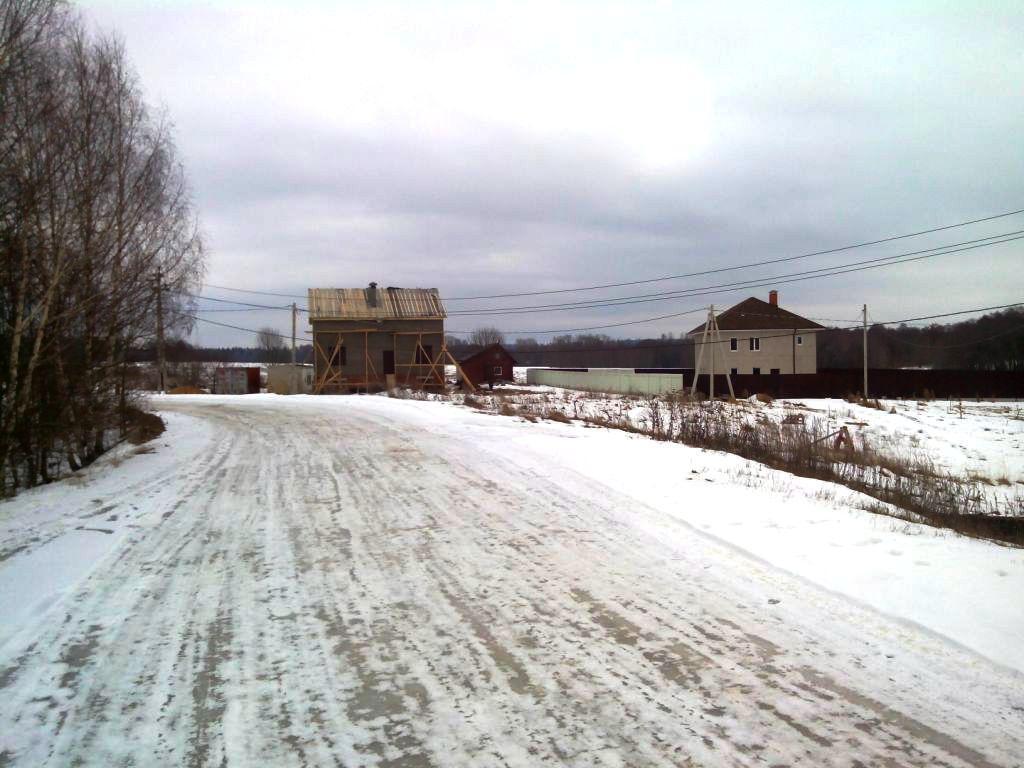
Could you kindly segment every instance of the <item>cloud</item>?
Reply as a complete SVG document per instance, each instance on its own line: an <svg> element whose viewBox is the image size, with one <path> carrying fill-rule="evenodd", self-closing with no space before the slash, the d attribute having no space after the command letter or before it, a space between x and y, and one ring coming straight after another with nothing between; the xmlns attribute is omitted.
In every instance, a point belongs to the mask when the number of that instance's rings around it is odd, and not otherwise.
<svg viewBox="0 0 1024 768"><path fill-rule="evenodd" d="M711 9L677 5L450 4L87 4L86 14L123 35L148 92L171 113L211 246L210 283L301 293L310 285L436 285L449 297L634 280L805 252L1024 207L1024 155L1018 138L1024 110L1018 91L1024 68L1018 43L1024 11L861 4L844 8L814 4L777 9L754 4ZM1015 244L893 268L783 286L783 303L805 314L842 318L866 301L888 319L1016 300L1022 248ZM579 327L652 316L690 307L691 301L487 319L510 330ZM1023 227L1020 218L931 237L921 247ZM905 248L895 246L816 259L812 266L841 263ZM622 335L678 331L686 320L615 330ZM210 329L202 340L247 341L242 334ZM263 316L238 314L236 325L263 325ZM716 295L716 304L729 305L747 293ZM768 277L791 270L762 268L749 276Z"/></svg>

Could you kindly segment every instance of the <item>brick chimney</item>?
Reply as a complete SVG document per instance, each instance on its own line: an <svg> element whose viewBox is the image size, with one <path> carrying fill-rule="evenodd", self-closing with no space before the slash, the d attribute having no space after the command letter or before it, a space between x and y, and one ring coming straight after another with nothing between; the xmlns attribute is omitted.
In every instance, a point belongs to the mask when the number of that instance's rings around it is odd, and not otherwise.
<svg viewBox="0 0 1024 768"><path fill-rule="evenodd" d="M367 291L367 305L370 307L378 307L378 301L377 282L370 282Z"/></svg>
<svg viewBox="0 0 1024 768"><path fill-rule="evenodd" d="M769 302L771 306L778 306L778 290L771 290L769 293Z"/></svg>

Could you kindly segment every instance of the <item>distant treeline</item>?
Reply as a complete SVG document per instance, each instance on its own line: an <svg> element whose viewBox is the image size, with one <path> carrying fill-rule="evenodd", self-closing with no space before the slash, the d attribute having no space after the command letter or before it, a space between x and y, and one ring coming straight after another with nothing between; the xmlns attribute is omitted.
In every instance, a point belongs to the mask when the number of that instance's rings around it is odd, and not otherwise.
<svg viewBox="0 0 1024 768"><path fill-rule="evenodd" d="M269 349L258 347L198 347L180 339L167 341L165 345L165 355L168 363L195 362L220 362L267 363L286 363L290 361L290 348ZM131 357L132 362L156 362L156 349L151 345L135 349ZM312 344L304 344L296 347L296 362L301 363L312 363Z"/></svg>
<svg viewBox="0 0 1024 768"><path fill-rule="evenodd" d="M873 368L902 368L913 367L974 370L1024 370L1024 309L1013 309L958 323L922 327L902 326L873 326L869 328L869 366ZM505 344L521 366L658 368L693 368L694 348L690 341L676 338L617 339L598 334L556 336L547 343L523 337ZM290 350L252 347L193 347L183 340L167 344L167 359L172 362L211 361L264 363L287 362L290 358ZM818 335L818 368L859 368L862 364L862 330L855 329L827 329ZM479 349L479 345L451 336L447 340L449 349L457 359L466 356ZM296 359L300 362L312 361L312 346L305 344L297 348ZM153 348L135 350L135 361L155 360Z"/></svg>
<svg viewBox="0 0 1024 768"><path fill-rule="evenodd" d="M520 366L662 368L694 367L693 345L684 339L674 339L667 335L660 338L632 339L616 339L601 334L559 335L545 343L531 338L521 338L505 345ZM448 341L449 348L456 358L472 353L478 346L450 337Z"/></svg>
<svg viewBox="0 0 1024 768"><path fill-rule="evenodd" d="M869 328L868 339L869 366L875 368L896 368L919 367L946 369L1024 371L1024 309L1016 308L983 316L976 319L946 325L912 326L874 326ZM818 368L856 368L862 364L862 331L858 329L828 329L818 337Z"/></svg>

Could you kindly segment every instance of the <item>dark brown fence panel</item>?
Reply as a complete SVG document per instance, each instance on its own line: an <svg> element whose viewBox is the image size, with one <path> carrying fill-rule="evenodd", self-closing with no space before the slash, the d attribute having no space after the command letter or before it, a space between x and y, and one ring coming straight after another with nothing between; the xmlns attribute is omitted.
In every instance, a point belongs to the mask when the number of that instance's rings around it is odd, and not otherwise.
<svg viewBox="0 0 1024 768"><path fill-rule="evenodd" d="M892 398L918 398L929 396L944 398L1024 398L1024 372L988 371L868 369L868 389L871 397ZM809 398L844 397L861 393L863 386L863 371L855 369L824 369L815 374L779 375L740 375L731 377L736 395L764 393L780 398ZM715 386L716 394L728 391L725 375L716 375ZM699 380L698 389L707 391L707 376ZM688 386L692 384L692 371L684 376Z"/></svg>

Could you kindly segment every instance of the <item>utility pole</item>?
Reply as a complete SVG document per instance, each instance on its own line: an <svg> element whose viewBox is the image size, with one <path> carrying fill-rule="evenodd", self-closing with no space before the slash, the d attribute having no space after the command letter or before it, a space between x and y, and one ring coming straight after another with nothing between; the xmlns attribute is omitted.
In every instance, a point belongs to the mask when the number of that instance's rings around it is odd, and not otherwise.
<svg viewBox="0 0 1024 768"><path fill-rule="evenodd" d="M686 380L685 365L687 356L686 353L686 334L684 329L680 331L681 346L680 351L681 387L680 391L685 395L686 387ZM694 360L696 365L696 347L695 349ZM694 377L696 377L696 367L694 368Z"/></svg>
<svg viewBox="0 0 1024 768"><path fill-rule="evenodd" d="M714 306L711 305L700 345L700 350L696 357L693 385L691 391L691 397L695 396L698 378L701 370L705 346L711 345L711 359L709 377L709 400L714 401L714 391L716 367L715 357L716 353L716 345L721 345L721 335L717 320L714 314ZM735 400L734 392L729 372L726 369L725 373L730 395L730 401Z"/></svg>
<svg viewBox="0 0 1024 768"><path fill-rule="evenodd" d="M711 350L711 359L709 381L709 398L712 403L714 400L714 396L715 356L716 352L714 342L712 342ZM714 316L714 305L712 304L709 309L707 324L707 328L713 328L715 323Z"/></svg>
<svg viewBox="0 0 1024 768"><path fill-rule="evenodd" d="M727 366L723 366L723 371L725 375L730 397L730 402L735 401L735 395L731 379L731 374ZM718 323L717 318L714 318L714 324L716 337L718 348L724 352L721 346L722 342L720 329Z"/></svg>
<svg viewBox="0 0 1024 768"><path fill-rule="evenodd" d="M863 395L866 402L868 398L868 334L867 307L865 303L862 308L863 316Z"/></svg>
<svg viewBox="0 0 1024 768"><path fill-rule="evenodd" d="M158 266L156 277L156 311L157 355L159 382L159 389L161 393L166 392L166 370L163 315L162 284L162 267Z"/></svg>
<svg viewBox="0 0 1024 768"><path fill-rule="evenodd" d="M691 390L691 398L695 398L697 385L702 365L705 348L707 344L708 337L711 326L712 313L710 312L704 328L702 339L699 343L700 348L696 352L696 356L694 373L694 377Z"/></svg>
<svg viewBox="0 0 1024 768"><path fill-rule="evenodd" d="M291 354L291 394L298 394L298 378L296 366L296 334L297 312L297 307L294 301L291 306L292 314Z"/></svg>

